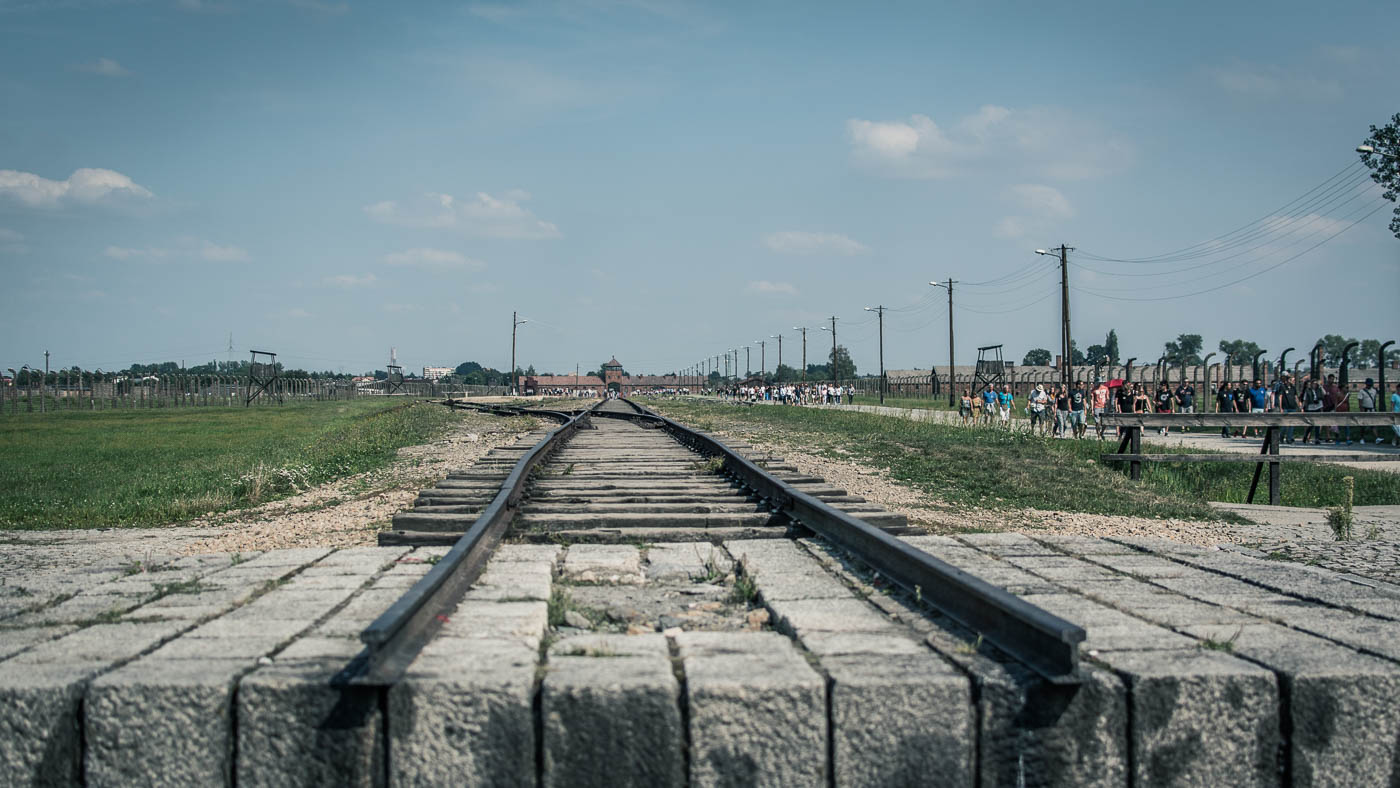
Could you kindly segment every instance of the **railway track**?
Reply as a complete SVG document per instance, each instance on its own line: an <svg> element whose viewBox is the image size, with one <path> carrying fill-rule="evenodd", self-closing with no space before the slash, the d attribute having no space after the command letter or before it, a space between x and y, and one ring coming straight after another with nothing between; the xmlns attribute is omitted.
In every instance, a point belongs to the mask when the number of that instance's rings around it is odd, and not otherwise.
<svg viewBox="0 0 1400 788"><path fill-rule="evenodd" d="M770 457L749 458L711 436L685 427L626 400L602 400L578 412L485 406L502 415L532 415L561 422L555 429L527 435L514 445L498 449L473 468L454 474L418 496L413 509L395 516L392 530L381 535L381 545L453 545L439 564L361 634L366 648L337 678L341 684L392 686L441 626L504 539L572 543L602 542L621 543L704 541L818 535L961 625L973 631L1052 683L1073 684L1079 682L1078 649L1084 630L895 538L909 527L905 519Z"/></svg>

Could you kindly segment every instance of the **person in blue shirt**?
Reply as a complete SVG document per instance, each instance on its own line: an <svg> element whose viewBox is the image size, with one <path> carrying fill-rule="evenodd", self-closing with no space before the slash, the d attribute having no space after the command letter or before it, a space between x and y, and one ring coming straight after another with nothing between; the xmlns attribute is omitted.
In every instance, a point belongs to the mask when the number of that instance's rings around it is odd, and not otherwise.
<svg viewBox="0 0 1400 788"><path fill-rule="evenodd" d="M1269 388L1265 387L1261 380L1256 379L1251 387L1247 389L1247 395L1250 400L1250 413L1266 413L1269 402L1270 394ZM1244 430L1245 437L1249 437L1249 427Z"/></svg>
<svg viewBox="0 0 1400 788"><path fill-rule="evenodd" d="M1009 387L1005 384L1002 391L997 395L999 406L999 416L1001 423L1009 428L1011 409L1014 402L1014 396Z"/></svg>
<svg viewBox="0 0 1400 788"><path fill-rule="evenodd" d="M990 386L982 392L984 417L986 424L991 424L997 410L998 400L998 395L994 388Z"/></svg>
<svg viewBox="0 0 1400 788"><path fill-rule="evenodd" d="M1395 390L1390 396L1391 412L1400 413L1400 383L1396 383ZM1396 446L1400 446L1400 424L1392 425L1392 429L1396 436L1392 440L1392 445Z"/></svg>

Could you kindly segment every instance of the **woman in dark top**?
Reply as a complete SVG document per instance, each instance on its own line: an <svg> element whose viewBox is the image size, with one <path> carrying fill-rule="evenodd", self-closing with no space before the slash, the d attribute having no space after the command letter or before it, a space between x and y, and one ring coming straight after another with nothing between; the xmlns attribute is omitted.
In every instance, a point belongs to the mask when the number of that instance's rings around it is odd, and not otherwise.
<svg viewBox="0 0 1400 788"><path fill-rule="evenodd" d="M1236 385L1234 391L1235 409L1237 413L1249 413L1251 408L1252 399L1246 389L1242 386ZM1235 437L1243 437L1244 433L1243 428L1235 431Z"/></svg>
<svg viewBox="0 0 1400 788"><path fill-rule="evenodd" d="M1134 390L1133 409L1133 413L1148 413L1150 406L1150 400L1143 388L1139 386L1135 386Z"/></svg>
<svg viewBox="0 0 1400 788"><path fill-rule="evenodd" d="M1161 414L1168 414L1172 412L1172 407L1174 403L1174 397L1166 383L1164 382L1159 384L1154 401L1155 412ZM1160 434L1164 436L1167 435L1168 429L1164 427L1160 429Z"/></svg>
<svg viewBox="0 0 1400 788"><path fill-rule="evenodd" d="M1234 411L1234 401L1233 392L1228 384L1222 384L1216 394L1217 408L1217 413L1229 413ZM1228 426L1222 426L1221 435L1226 438L1230 437Z"/></svg>

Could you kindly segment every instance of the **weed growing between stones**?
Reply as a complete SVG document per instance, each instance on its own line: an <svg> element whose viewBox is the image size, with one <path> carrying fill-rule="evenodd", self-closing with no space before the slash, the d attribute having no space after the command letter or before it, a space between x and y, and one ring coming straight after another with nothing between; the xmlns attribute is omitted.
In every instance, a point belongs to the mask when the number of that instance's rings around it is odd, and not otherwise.
<svg viewBox="0 0 1400 788"><path fill-rule="evenodd" d="M1327 512L1327 521L1337 541L1347 541L1352 538L1354 489L1354 476L1345 476L1342 480L1344 490L1342 506L1329 508Z"/></svg>
<svg viewBox="0 0 1400 788"><path fill-rule="evenodd" d="M968 655L976 654L981 649L984 639L982 634L978 633L976 639L972 641L966 641L960 644L957 649L959 654Z"/></svg>
<svg viewBox="0 0 1400 788"><path fill-rule="evenodd" d="M197 594L207 589L200 582L199 578L192 578L187 580L168 583L155 583L154 588L158 598L176 594Z"/></svg>
<svg viewBox="0 0 1400 788"><path fill-rule="evenodd" d="M1235 643L1242 633L1242 628L1237 630L1231 637L1223 640L1216 640L1212 638L1206 638L1200 641L1199 647L1204 649L1232 653Z"/></svg>
<svg viewBox="0 0 1400 788"><path fill-rule="evenodd" d="M737 563L734 584L731 594L732 601L745 604L750 604L754 602L759 594L754 574L748 568L746 559L742 559Z"/></svg>

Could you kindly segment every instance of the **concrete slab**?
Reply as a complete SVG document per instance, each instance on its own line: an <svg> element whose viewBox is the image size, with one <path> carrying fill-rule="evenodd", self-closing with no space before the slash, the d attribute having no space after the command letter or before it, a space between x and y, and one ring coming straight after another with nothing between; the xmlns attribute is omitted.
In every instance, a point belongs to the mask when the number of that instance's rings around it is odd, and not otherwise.
<svg viewBox="0 0 1400 788"><path fill-rule="evenodd" d="M683 785L686 779L685 732L679 705L680 686L673 672L667 640L661 635L589 635L564 639L552 646L540 698L543 727L543 783L547 786Z"/></svg>
<svg viewBox="0 0 1400 788"><path fill-rule="evenodd" d="M647 578L656 581L682 581L714 575L723 576L731 570L732 562L725 551L715 546L701 542L678 543L670 542L651 545L647 551L644 569Z"/></svg>
<svg viewBox="0 0 1400 788"><path fill-rule="evenodd" d="M1270 671L1227 654L1198 649L1179 651L1121 651L1102 654L1098 659L1123 676L1128 685L1132 717L1133 781L1146 785L1188 784L1201 785L1262 786L1278 784L1280 733L1280 707L1276 678Z"/></svg>
<svg viewBox="0 0 1400 788"><path fill-rule="evenodd" d="M82 741L79 708L88 679L104 667L104 663L72 661L66 664L20 664L10 661L0 663L0 759L0 786L65 786L81 784Z"/></svg>
<svg viewBox="0 0 1400 788"><path fill-rule="evenodd" d="M974 717L969 679L926 650L915 654L865 654L821 657L821 665L830 677L830 696L833 769L836 786L922 786L932 785L967 786L973 782L975 743Z"/></svg>
<svg viewBox="0 0 1400 788"><path fill-rule="evenodd" d="M643 582L639 550L632 545L576 544L570 547L565 555L562 576L574 582L595 583L634 584Z"/></svg>
<svg viewBox="0 0 1400 788"><path fill-rule="evenodd" d="M232 771L232 691L238 676L253 666L252 660L201 659L197 660L139 661L97 678L91 684L84 699L85 778L88 785L229 785Z"/></svg>
<svg viewBox="0 0 1400 788"><path fill-rule="evenodd" d="M734 633L682 632L674 638L685 671L690 744L690 783L694 786L735 785L813 785L825 783L827 768L826 684L784 637L775 633Z"/></svg>

